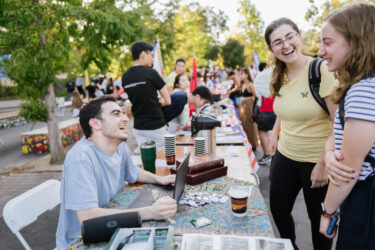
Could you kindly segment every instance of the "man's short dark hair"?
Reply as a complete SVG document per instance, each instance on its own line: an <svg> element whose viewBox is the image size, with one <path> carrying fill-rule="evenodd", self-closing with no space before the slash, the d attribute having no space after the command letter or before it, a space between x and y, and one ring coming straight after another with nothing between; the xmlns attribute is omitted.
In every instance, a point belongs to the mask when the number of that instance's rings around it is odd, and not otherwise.
<svg viewBox="0 0 375 250"><path fill-rule="evenodd" d="M139 59L141 53L144 51L146 52L153 51L153 46L150 44L144 41L138 41L132 44L131 51L133 60L135 60Z"/></svg>
<svg viewBox="0 0 375 250"><path fill-rule="evenodd" d="M192 95L199 95L201 98L206 100L211 104L213 103L213 99L212 95L210 91L207 87L203 86L200 86L196 88L192 93Z"/></svg>
<svg viewBox="0 0 375 250"><path fill-rule="evenodd" d="M264 70L265 67L266 69L267 63L263 62L261 62L258 67L258 68L260 72Z"/></svg>
<svg viewBox="0 0 375 250"><path fill-rule="evenodd" d="M101 109L102 104L106 103L107 102L115 102L115 98L112 96L106 95L92 100L88 103L80 110L79 117L80 124L85 135L87 139L88 138L92 135L92 129L90 125L89 124L89 120L93 118L100 118L100 116L102 112L102 107Z"/></svg>
<svg viewBox="0 0 375 250"><path fill-rule="evenodd" d="M228 72L228 76L230 76L234 75L234 71L232 70Z"/></svg>
<svg viewBox="0 0 375 250"><path fill-rule="evenodd" d="M175 63L176 64L179 62L184 62L182 63L186 64L186 62L184 58L178 58Z"/></svg>

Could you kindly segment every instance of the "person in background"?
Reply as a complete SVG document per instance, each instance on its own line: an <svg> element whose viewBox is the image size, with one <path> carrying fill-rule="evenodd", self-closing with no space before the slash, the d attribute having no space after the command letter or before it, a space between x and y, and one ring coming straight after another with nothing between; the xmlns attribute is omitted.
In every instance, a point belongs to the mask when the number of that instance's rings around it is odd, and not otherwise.
<svg viewBox="0 0 375 250"><path fill-rule="evenodd" d="M95 87L97 86L90 85L85 87L85 91L87 92L88 100L90 100L96 98L95 91Z"/></svg>
<svg viewBox="0 0 375 250"><path fill-rule="evenodd" d="M181 58L178 58L175 63L173 71L167 76L166 80L166 84L168 92L170 93L173 91L173 87L176 76L179 75L184 74L186 70L186 63L185 59Z"/></svg>
<svg viewBox="0 0 375 250"><path fill-rule="evenodd" d="M174 134L178 131L182 130L183 128L189 124L189 108L187 104L185 104L182 112L176 117L171 120L168 124L169 125L168 130L170 134ZM171 98L174 93L179 92L186 92L189 88L190 83L188 77L185 75L177 75L174 84L174 88L172 94L171 93Z"/></svg>
<svg viewBox="0 0 375 250"><path fill-rule="evenodd" d="M67 91L69 100L72 98L72 94L75 88L75 85L72 79L69 79L65 86Z"/></svg>
<svg viewBox="0 0 375 250"><path fill-rule="evenodd" d="M106 90L106 94L113 94L115 90L115 88L114 83L112 78L109 78L108 85L107 83Z"/></svg>
<svg viewBox="0 0 375 250"><path fill-rule="evenodd" d="M109 80L107 76L107 74L103 79L103 77L99 79L99 83L98 86L100 90L104 93L106 93L106 91Z"/></svg>
<svg viewBox="0 0 375 250"><path fill-rule="evenodd" d="M95 91L95 97L100 97L104 95L103 91L99 88L100 87L96 85L95 87L94 85Z"/></svg>
<svg viewBox="0 0 375 250"><path fill-rule="evenodd" d="M124 73L122 80L124 90L127 94L132 106L131 110L134 117L134 134L139 147L144 142L151 140L156 143L157 150L161 148L164 144L164 135L166 132L167 127L163 115L161 106L167 106L171 104L170 96L163 80L160 76L158 72L151 68L153 64L153 46L147 42L141 41L137 41L132 45L131 50L134 66ZM160 94L160 98L158 98L158 91Z"/></svg>
<svg viewBox="0 0 375 250"><path fill-rule="evenodd" d="M230 71L227 73L227 77L226 80L222 82L222 87L226 90L228 91L233 85L234 81L233 78L234 80L234 71ZM228 92L227 93L228 95Z"/></svg>
<svg viewBox="0 0 375 250"><path fill-rule="evenodd" d="M228 91L227 94L237 108L241 103L241 71L239 68L234 70L233 80L233 84Z"/></svg>
<svg viewBox="0 0 375 250"><path fill-rule="evenodd" d="M84 84L84 79L81 75L80 77L77 77L75 81L75 85L80 94L84 95L83 96L84 99L86 96L86 94L83 88Z"/></svg>
<svg viewBox="0 0 375 250"><path fill-rule="evenodd" d="M253 80L254 79L255 79L257 75L258 72L256 68L255 63L253 63L252 65L251 63L250 70L250 74Z"/></svg>
<svg viewBox="0 0 375 250"><path fill-rule="evenodd" d="M221 69L221 71L219 68L220 80L221 84L222 82L226 81L227 77L227 74L225 69Z"/></svg>
<svg viewBox="0 0 375 250"><path fill-rule="evenodd" d="M248 68L243 68L241 71L241 77L240 92L241 102L238 107L239 117L241 121L242 126L251 145L254 152L259 145L258 140L258 136L256 123L252 119L253 109L255 97L256 97L256 93L252 79Z"/></svg>
<svg viewBox="0 0 375 250"><path fill-rule="evenodd" d="M171 102L172 102L170 106L163 107L163 112L164 118L167 123L182 113L186 104L192 104L196 108L196 112L203 114L208 114L212 111L210 106L213 102L213 98L212 94L208 88L203 86L199 86L192 93L188 93L183 91L177 91L171 95Z"/></svg>
<svg viewBox="0 0 375 250"><path fill-rule="evenodd" d="M203 81L203 77L201 72L199 70L197 73L197 87L202 86L206 86L205 82Z"/></svg>
<svg viewBox="0 0 375 250"><path fill-rule="evenodd" d="M83 104L83 100L81 98L80 94L76 88L73 92L72 97L72 101L73 115L71 116L76 117L80 116L79 115L80 110Z"/></svg>
<svg viewBox="0 0 375 250"><path fill-rule="evenodd" d="M266 29L265 38L267 44L274 57L274 66L270 83L271 94L275 99L273 108L277 118L270 137L271 151L274 155L271 163L270 176L270 208L276 225L282 238L289 238L297 250L294 222L291 212L297 196L301 189L303 190L304 198L311 225L312 240L314 249L319 250L331 249L332 241L319 233L320 213L320 205L326 194L328 181L324 161L324 146L329 134L334 112L338 107L330 100L334 88L337 84L333 74L327 71L326 61L322 63L320 68L321 78L319 93L326 103L330 114L320 106L310 93L308 71L312 58L302 54L302 43L300 31L294 22L287 18L279 18L270 23Z"/></svg>
<svg viewBox="0 0 375 250"><path fill-rule="evenodd" d="M259 72L257 76L254 81L254 86L256 90L257 94L261 99L261 107L260 105L258 116L256 120L260 140L261 144L264 154L262 158L257 162L260 164L265 164L271 162L272 158L271 154L270 141L268 131L271 131L273 127L276 120L276 116L273 110L273 106L274 98L268 98L270 94L269 87L270 89L270 77L272 68L268 67L266 63L263 62L259 64Z"/></svg>
<svg viewBox="0 0 375 250"><path fill-rule="evenodd" d="M122 83L118 76L117 75L114 81L115 88L117 85L120 89L122 87Z"/></svg>
<svg viewBox="0 0 375 250"><path fill-rule="evenodd" d="M327 231L335 212L340 208L340 219L336 249L341 250L355 249L360 250L375 249L375 118L375 5L366 2L348 5L329 14L324 20L321 35L321 46L317 54L326 59L328 70L336 74L340 83L334 94L333 100L341 106L336 112L333 128L334 138L328 140L325 149L325 157L327 173L330 181L327 194L324 200L320 224L320 232L330 239L336 235L336 228L330 236Z"/></svg>

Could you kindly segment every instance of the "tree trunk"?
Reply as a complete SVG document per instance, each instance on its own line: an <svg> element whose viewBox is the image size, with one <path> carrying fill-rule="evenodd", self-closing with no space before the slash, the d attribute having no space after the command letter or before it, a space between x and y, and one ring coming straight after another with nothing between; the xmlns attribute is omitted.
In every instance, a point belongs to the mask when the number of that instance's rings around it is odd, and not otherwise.
<svg viewBox="0 0 375 250"><path fill-rule="evenodd" d="M48 126L49 144L51 156L50 163L53 164L61 164L64 162L65 154L64 148L63 148L59 129L56 115L55 111L56 109L56 105L54 89L53 84L50 84L47 89L47 94L45 98L46 102L46 106L48 114L47 125Z"/></svg>

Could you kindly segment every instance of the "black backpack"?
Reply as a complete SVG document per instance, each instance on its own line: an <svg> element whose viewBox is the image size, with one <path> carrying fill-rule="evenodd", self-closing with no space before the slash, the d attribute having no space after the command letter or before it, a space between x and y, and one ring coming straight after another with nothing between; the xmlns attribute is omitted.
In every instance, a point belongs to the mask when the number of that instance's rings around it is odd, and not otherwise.
<svg viewBox="0 0 375 250"><path fill-rule="evenodd" d="M314 98L321 107L329 114L329 112L326 104L324 99L320 96L319 92L321 80L320 68L321 64L324 60L325 59L318 58L314 58L311 62L309 66L309 76L308 74L309 81L309 85L311 93Z"/></svg>

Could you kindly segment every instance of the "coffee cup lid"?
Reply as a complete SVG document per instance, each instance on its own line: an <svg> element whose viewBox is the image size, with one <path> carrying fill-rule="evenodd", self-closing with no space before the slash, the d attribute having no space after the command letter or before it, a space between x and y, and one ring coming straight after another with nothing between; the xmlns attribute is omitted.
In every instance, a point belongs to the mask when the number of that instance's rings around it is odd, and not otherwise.
<svg viewBox="0 0 375 250"><path fill-rule="evenodd" d="M153 141L148 141L143 143L142 143L140 147L141 148L145 149L152 148L156 147L156 143Z"/></svg>

